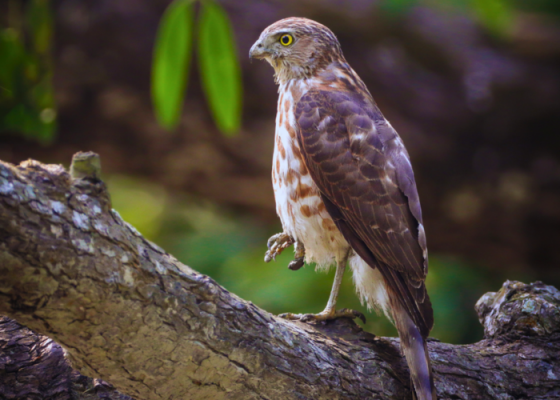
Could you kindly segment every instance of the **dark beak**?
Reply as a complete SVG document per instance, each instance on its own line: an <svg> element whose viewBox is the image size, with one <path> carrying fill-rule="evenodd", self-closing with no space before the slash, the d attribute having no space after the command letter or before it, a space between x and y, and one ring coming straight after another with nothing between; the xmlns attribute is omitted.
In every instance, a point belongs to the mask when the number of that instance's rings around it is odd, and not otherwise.
<svg viewBox="0 0 560 400"><path fill-rule="evenodd" d="M264 49L264 47L260 41L256 41L251 48L249 52L249 57L251 58L255 58L259 59L263 57L266 52Z"/></svg>

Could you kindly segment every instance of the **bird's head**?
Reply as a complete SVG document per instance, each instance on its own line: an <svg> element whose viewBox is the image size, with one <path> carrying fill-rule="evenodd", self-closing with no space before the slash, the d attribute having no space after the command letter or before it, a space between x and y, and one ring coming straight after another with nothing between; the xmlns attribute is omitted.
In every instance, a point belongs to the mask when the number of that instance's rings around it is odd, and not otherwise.
<svg viewBox="0 0 560 400"><path fill-rule="evenodd" d="M291 79L303 79L311 77L318 71L324 68L334 61L343 58L339 43L336 37L329 28L310 19L293 17L278 21L265 29L251 48L249 54L251 58L265 59L274 67L277 82L284 82Z"/></svg>

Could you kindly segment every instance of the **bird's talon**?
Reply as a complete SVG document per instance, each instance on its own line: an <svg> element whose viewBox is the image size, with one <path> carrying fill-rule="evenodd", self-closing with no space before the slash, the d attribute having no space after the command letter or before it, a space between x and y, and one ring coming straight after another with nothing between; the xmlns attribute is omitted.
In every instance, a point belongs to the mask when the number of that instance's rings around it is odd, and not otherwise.
<svg viewBox="0 0 560 400"><path fill-rule="evenodd" d="M270 250L272 250L272 246L276 243L276 239L281 235L281 232L270 237L267 242L267 248Z"/></svg>
<svg viewBox="0 0 560 400"><path fill-rule="evenodd" d="M299 319L303 322L309 322L316 319L314 314L305 314Z"/></svg>
<svg viewBox="0 0 560 400"><path fill-rule="evenodd" d="M289 263L288 268L293 271L298 270L302 268L304 264L304 258L302 257L295 259Z"/></svg>
<svg viewBox="0 0 560 400"><path fill-rule="evenodd" d="M347 315L354 319L357 318L359 318L364 324L366 323L366 319L364 314L358 311L350 309L345 308L340 310L336 313Z"/></svg>
<svg viewBox="0 0 560 400"><path fill-rule="evenodd" d="M366 323L366 319L363 313L355 310L345 308L337 311L334 310L326 311L316 314L302 314L284 313L279 315L280 318L291 320L298 320L304 322L319 321L323 321L332 320L340 318L349 318L353 319L358 318L364 323Z"/></svg>
<svg viewBox="0 0 560 400"><path fill-rule="evenodd" d="M279 314L279 317L284 319L291 320L300 320L302 316L302 314L284 313L283 314Z"/></svg>
<svg viewBox="0 0 560 400"><path fill-rule="evenodd" d="M280 254L283 250L289 246L294 243L294 241L291 236L283 232L274 235L268 239L267 244L268 249L265 254L265 262L270 262L271 260L275 260L276 256Z"/></svg>

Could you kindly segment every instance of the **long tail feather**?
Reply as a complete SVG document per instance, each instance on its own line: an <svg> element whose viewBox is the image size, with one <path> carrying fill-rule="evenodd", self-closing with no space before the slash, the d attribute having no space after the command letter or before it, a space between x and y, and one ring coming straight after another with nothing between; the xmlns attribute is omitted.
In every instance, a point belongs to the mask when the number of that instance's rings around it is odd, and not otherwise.
<svg viewBox="0 0 560 400"><path fill-rule="evenodd" d="M428 352L426 339L422 335L419 329L408 315L406 311L393 308L393 319L397 328L401 342L401 347L408 364L413 385L413 391L417 400L437 400L430 360Z"/></svg>

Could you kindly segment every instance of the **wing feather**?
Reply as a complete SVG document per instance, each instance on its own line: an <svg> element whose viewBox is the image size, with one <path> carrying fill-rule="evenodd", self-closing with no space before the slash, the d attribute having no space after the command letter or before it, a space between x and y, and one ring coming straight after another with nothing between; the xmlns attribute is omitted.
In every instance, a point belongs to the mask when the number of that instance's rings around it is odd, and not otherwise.
<svg viewBox="0 0 560 400"><path fill-rule="evenodd" d="M358 92L322 91L308 91L296 105L297 136L305 163L320 191L327 210L353 249L373 268L379 268L392 293L396 293L401 304L426 336L433 325L433 313L425 288L424 282L427 272L427 251L420 204L412 169L406 150L396 132L384 119L371 98Z"/></svg>

